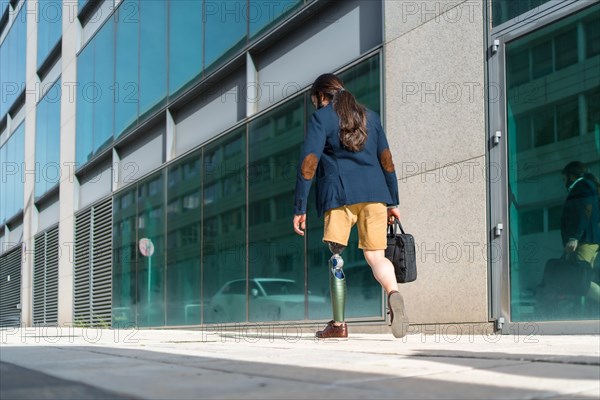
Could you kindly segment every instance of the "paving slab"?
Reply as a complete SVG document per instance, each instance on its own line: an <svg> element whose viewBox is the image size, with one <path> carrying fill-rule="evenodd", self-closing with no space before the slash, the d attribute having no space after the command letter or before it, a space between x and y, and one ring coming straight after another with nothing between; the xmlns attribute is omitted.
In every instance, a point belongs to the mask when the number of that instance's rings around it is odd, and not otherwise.
<svg viewBox="0 0 600 400"><path fill-rule="evenodd" d="M470 335L448 336L415 334L399 340L385 334L356 334L346 341L321 341L304 327L294 334L241 330L153 330L35 329L0 330L0 360L54 377L137 398L151 399L234 398L342 398L346 399L383 398L455 399L462 398L484 399L563 398L597 399L600 392L600 336L510 336ZM11 387L13 394L25 395L28 389ZM73 387L65 385L66 396ZM60 390L57 384L52 390Z"/></svg>

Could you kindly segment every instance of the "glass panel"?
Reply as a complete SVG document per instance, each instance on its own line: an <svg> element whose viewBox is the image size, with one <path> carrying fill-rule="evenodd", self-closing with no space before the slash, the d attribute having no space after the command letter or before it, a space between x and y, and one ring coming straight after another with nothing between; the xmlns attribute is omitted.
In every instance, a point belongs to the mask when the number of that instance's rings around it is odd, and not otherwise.
<svg viewBox="0 0 600 400"><path fill-rule="evenodd" d="M285 0L281 1L263 0L250 0L247 15L249 22L250 37L253 37L270 27L277 21L287 16L295 9L302 4L302 0Z"/></svg>
<svg viewBox="0 0 600 400"><path fill-rule="evenodd" d="M249 195L249 277L251 281L251 287L249 299L249 321L301 320L305 318L305 289L304 242L290 229L291 205L294 194L296 169L295 161L299 158L301 145L304 139L305 123L304 98L302 96L283 105L250 123L249 130L249 169L248 173ZM323 307L326 301L325 297L309 295L308 301L315 307Z"/></svg>
<svg viewBox="0 0 600 400"><path fill-rule="evenodd" d="M79 85L77 89L76 112L76 162L81 166L93 156L93 118L94 102L99 95L99 91L94 79L94 47L93 43L89 43L82 51L77 59L77 72Z"/></svg>
<svg viewBox="0 0 600 400"><path fill-rule="evenodd" d="M139 4L140 24L140 116L147 112L152 111L154 107L159 105L166 98L167 73L167 69L166 65L167 61L167 1L142 1Z"/></svg>
<svg viewBox="0 0 600 400"><path fill-rule="evenodd" d="M597 80L588 71L600 71L600 57L586 57L580 49L589 49L589 34L576 34L578 29L587 29L586 21L600 18L600 4L507 43L507 90L509 187L511 306L511 320L526 321L597 319L600 288L598 284L599 258L596 251L600 238L600 223L598 191L594 178L600 175L600 133L598 118L598 95L600 88ZM533 78L543 74L545 78L532 82L524 77L519 60L529 56L532 61ZM592 270L594 283L578 274L576 259L580 259L580 266ZM550 69L548 63L550 50L546 43L554 43L555 65ZM574 253L568 251L566 246L573 235L579 241ZM565 189L585 172L591 173L576 183L569 191ZM544 47L545 57L538 54L541 42ZM568 164L570 172L562 173Z"/></svg>
<svg viewBox="0 0 600 400"><path fill-rule="evenodd" d="M114 73L114 21L111 17L102 27L93 40L95 48L94 71L94 80L99 91L99 95L94 103L93 134L93 148L95 155L108 146L113 141L114 119L114 84L115 80Z"/></svg>
<svg viewBox="0 0 600 400"><path fill-rule="evenodd" d="M139 90L138 74L139 64L138 54L139 48L139 8L137 0L125 0L119 7L116 14L116 54L115 109L115 136L118 137L128 128L135 124L138 114Z"/></svg>
<svg viewBox="0 0 600 400"><path fill-rule="evenodd" d="M203 301L205 306L203 323L238 322L246 321L247 298L246 293L246 218L245 214L246 206L245 176L246 172L245 141L245 129L242 128L206 146L204 150L204 167L203 178L204 182L203 211ZM240 148L239 152L225 156L225 148Z"/></svg>
<svg viewBox="0 0 600 400"><path fill-rule="evenodd" d="M246 23L245 12L247 5L247 0L228 0L226 1L213 1L205 2L204 9L205 33L204 47L205 59L205 68L207 69L214 63L223 61L231 54L242 47L246 41L247 21Z"/></svg>
<svg viewBox="0 0 600 400"><path fill-rule="evenodd" d="M2 101L0 101L0 120L4 117L8 111L20 94L25 89L26 57L26 43L27 27L26 22L27 18L26 7L21 7L20 10L2 43L0 49L0 84L2 88Z"/></svg>
<svg viewBox="0 0 600 400"><path fill-rule="evenodd" d="M136 218L137 212L136 189L132 188L116 196L113 203L113 266L112 327L116 329L136 324L137 307L139 300L136 288L136 279L138 250L136 232Z"/></svg>
<svg viewBox="0 0 600 400"><path fill-rule="evenodd" d="M139 326L160 326L165 324L165 242L164 187L163 170L138 184L137 189L137 212L138 258L137 291L138 297L137 322Z"/></svg>
<svg viewBox="0 0 600 400"><path fill-rule="evenodd" d="M24 147L25 125L21 123L0 149L1 158L2 176L3 180L2 185L2 190L0 193L0 212L0 224L5 222L16 214L23 208L24 194L24 185L22 177L22 167L24 160Z"/></svg>
<svg viewBox="0 0 600 400"><path fill-rule="evenodd" d="M54 46L57 44L62 34L62 0L39 0L38 5L38 34L37 67L41 66Z"/></svg>
<svg viewBox="0 0 600 400"><path fill-rule="evenodd" d="M170 166L167 173L168 196L167 205L167 267L167 325L189 325L201 323L201 227L202 216L201 209L201 153L197 152Z"/></svg>
<svg viewBox="0 0 600 400"><path fill-rule="evenodd" d="M36 114L36 143L35 152L36 168L35 197L38 198L60 182L60 115L61 83L59 79L49 90L44 97L38 104Z"/></svg>
<svg viewBox="0 0 600 400"><path fill-rule="evenodd" d="M202 36L202 2L195 0L180 0L169 2L170 6L169 47L169 94L173 94L187 83L191 81L196 77L200 75L202 71L202 45L203 41Z"/></svg>
<svg viewBox="0 0 600 400"><path fill-rule="evenodd" d="M549 1L550 0L493 0L492 6L493 26L499 25L513 18L518 17L517 21L520 21L537 13L540 6Z"/></svg>

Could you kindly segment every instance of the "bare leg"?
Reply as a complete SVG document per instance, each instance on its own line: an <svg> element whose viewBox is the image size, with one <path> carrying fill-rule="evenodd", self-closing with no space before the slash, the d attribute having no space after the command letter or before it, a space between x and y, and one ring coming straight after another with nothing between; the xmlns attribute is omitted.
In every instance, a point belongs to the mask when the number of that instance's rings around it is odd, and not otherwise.
<svg viewBox="0 0 600 400"><path fill-rule="evenodd" d="M385 256L384 250L363 250L365 259L371 268L375 278L382 286L388 295L391 291L398 291L398 286L396 279L393 264Z"/></svg>

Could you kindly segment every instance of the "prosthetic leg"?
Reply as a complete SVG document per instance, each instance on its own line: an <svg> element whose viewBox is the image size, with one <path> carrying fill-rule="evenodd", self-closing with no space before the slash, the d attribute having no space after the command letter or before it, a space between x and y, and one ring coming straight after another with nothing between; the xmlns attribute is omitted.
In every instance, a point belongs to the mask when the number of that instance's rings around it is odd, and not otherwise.
<svg viewBox="0 0 600 400"><path fill-rule="evenodd" d="M342 268L344 264L341 254L346 247L337 243L327 242L330 250L333 254L329 260L330 280L330 289L333 312L333 320L330 321L325 329L316 333L317 338L347 338L348 334L347 325L344 321L345 302L346 292L346 287L345 276ZM336 322L342 324L336 326Z"/></svg>
<svg viewBox="0 0 600 400"><path fill-rule="evenodd" d="M341 254L345 248L345 246L336 243L328 242L329 249L333 254L329 260L330 278L330 289L333 312L333 319L337 322L344 322L346 289L345 275L342 268L344 264Z"/></svg>

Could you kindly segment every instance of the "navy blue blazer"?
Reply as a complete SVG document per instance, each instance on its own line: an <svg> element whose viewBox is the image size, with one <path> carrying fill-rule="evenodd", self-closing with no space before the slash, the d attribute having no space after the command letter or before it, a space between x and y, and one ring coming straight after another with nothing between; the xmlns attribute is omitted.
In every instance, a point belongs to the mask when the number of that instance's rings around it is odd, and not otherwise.
<svg viewBox="0 0 600 400"><path fill-rule="evenodd" d="M381 202L387 205L399 205L397 179L388 143L378 115L371 110L367 110L367 139L362 151L354 152L343 149L339 137L339 118L331 103L314 112L309 123L298 167L295 192L294 215L306 214L307 200L312 180L316 173L316 204L318 216L322 216L325 211L342 206L365 202Z"/></svg>

